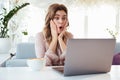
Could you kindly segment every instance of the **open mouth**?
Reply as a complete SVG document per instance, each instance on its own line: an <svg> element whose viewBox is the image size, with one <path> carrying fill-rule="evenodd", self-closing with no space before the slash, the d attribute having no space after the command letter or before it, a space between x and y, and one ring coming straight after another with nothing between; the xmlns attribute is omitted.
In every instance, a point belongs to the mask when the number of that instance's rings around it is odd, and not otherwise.
<svg viewBox="0 0 120 80"><path fill-rule="evenodd" d="M62 27L62 26L58 28L60 29L64 28Z"/></svg>
<svg viewBox="0 0 120 80"><path fill-rule="evenodd" d="M58 27L61 29L62 29L62 27Z"/></svg>
<svg viewBox="0 0 120 80"><path fill-rule="evenodd" d="M64 27L63 26L59 26L58 29L58 33L62 33L60 32L63 31Z"/></svg>

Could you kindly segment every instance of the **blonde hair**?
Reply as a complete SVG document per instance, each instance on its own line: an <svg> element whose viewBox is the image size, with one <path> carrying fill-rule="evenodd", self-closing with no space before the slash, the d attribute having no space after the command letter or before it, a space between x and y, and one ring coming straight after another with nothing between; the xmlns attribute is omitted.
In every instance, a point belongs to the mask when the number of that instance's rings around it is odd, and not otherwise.
<svg viewBox="0 0 120 80"><path fill-rule="evenodd" d="M50 44L52 40L52 38L50 26L50 20L52 20L54 18L55 14L58 10L62 10L65 11L65 12L68 16L68 11L66 7L62 4L58 4L56 3L54 4L53 4L49 6L47 14L45 18L45 26L43 30L43 33L46 40L48 44ZM63 39L66 43L67 38L67 36L66 38L64 34Z"/></svg>

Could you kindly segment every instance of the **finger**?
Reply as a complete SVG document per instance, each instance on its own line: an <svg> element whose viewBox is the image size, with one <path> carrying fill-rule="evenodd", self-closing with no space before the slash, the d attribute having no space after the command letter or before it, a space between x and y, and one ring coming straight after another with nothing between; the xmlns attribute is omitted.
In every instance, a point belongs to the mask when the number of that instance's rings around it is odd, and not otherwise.
<svg viewBox="0 0 120 80"><path fill-rule="evenodd" d="M51 20L50 20L50 25L51 29L53 25L53 21Z"/></svg>
<svg viewBox="0 0 120 80"><path fill-rule="evenodd" d="M65 26L66 28L68 25L68 21L67 19Z"/></svg>
<svg viewBox="0 0 120 80"><path fill-rule="evenodd" d="M61 32L61 36L63 36L67 28L65 27L63 31Z"/></svg>
<svg viewBox="0 0 120 80"><path fill-rule="evenodd" d="M50 22L50 25L51 29L56 30L57 30L56 27L56 25L52 19Z"/></svg>
<svg viewBox="0 0 120 80"><path fill-rule="evenodd" d="M46 66L51 66L52 64L51 59L49 57L45 56L46 61L45 59L46 62L45 63Z"/></svg>
<svg viewBox="0 0 120 80"><path fill-rule="evenodd" d="M66 31L67 29L67 27L65 27L63 31Z"/></svg>

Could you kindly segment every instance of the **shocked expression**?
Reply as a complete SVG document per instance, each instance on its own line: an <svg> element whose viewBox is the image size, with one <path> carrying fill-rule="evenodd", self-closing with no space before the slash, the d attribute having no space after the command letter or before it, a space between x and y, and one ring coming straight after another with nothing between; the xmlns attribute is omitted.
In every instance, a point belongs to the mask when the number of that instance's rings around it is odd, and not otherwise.
<svg viewBox="0 0 120 80"><path fill-rule="evenodd" d="M67 20L67 15L65 11L63 10L58 10L55 15L53 19L54 22L57 27L57 30L58 34L62 32L66 26L65 27Z"/></svg>

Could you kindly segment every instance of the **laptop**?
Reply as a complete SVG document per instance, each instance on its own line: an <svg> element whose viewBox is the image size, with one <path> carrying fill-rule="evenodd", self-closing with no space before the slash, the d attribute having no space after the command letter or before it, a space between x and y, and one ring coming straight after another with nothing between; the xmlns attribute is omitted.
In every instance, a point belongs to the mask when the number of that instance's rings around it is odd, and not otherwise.
<svg viewBox="0 0 120 80"><path fill-rule="evenodd" d="M64 70L64 76L71 76L78 75L89 74L104 73L109 72L111 68L113 56L115 47L116 41L115 39L70 39L69 41L68 39L67 45L65 61Z"/></svg>

